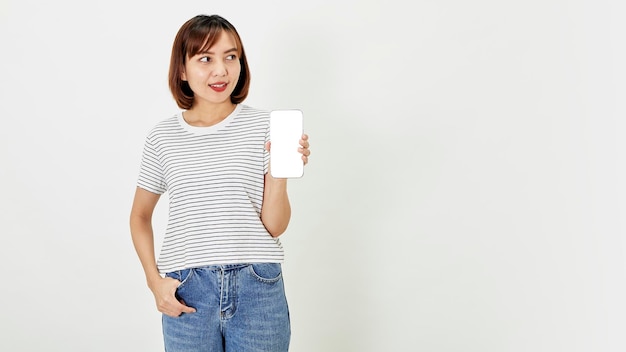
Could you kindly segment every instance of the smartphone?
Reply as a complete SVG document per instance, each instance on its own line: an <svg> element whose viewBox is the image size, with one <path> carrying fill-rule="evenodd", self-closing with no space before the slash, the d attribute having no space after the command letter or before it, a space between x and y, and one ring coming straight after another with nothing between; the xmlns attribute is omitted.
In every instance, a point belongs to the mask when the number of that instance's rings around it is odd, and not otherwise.
<svg viewBox="0 0 626 352"><path fill-rule="evenodd" d="M293 110L274 110L270 112L270 140L271 144L270 151L270 172L273 177L278 178L298 178L303 176L304 166L301 156L298 150L300 147L299 141L303 133L303 112L294 108Z"/></svg>

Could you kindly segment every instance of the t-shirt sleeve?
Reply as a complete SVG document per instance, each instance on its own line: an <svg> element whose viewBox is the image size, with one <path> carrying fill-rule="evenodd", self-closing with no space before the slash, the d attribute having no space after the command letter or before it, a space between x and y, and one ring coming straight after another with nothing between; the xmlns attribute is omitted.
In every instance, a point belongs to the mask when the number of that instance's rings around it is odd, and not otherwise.
<svg viewBox="0 0 626 352"><path fill-rule="evenodd" d="M269 167L270 156L269 152L265 149L265 145L270 141L270 135L269 124L268 122L265 134L265 143L263 148L264 152L264 174L267 174Z"/></svg>
<svg viewBox="0 0 626 352"><path fill-rule="evenodd" d="M166 190L166 183L164 179L164 173L156 151L149 139L146 139L143 152L139 175L137 183L137 186L150 192L157 194L163 194Z"/></svg>

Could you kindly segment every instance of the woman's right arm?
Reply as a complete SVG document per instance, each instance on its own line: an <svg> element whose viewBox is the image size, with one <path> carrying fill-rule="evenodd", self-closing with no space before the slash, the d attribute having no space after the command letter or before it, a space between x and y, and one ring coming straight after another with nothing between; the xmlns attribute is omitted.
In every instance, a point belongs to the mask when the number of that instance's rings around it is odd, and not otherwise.
<svg viewBox="0 0 626 352"><path fill-rule="evenodd" d="M130 217L130 228L132 240L145 274L148 286L154 295L158 310L163 313L172 316L178 316L182 313L192 313L196 310L187 306L177 300L175 296L176 289L180 283L179 281L171 278L163 278L160 274L157 267L154 248L154 239L152 225L152 216L160 195L145 190L137 186Z"/></svg>

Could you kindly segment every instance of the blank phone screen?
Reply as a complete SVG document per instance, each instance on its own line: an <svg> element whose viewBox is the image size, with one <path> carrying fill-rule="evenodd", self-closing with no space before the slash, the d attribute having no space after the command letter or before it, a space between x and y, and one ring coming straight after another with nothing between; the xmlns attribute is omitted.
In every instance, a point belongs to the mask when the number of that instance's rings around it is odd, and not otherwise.
<svg viewBox="0 0 626 352"><path fill-rule="evenodd" d="M270 154L270 168L272 176L278 178L293 178L302 177L303 173L303 163L300 153L297 151L300 146L299 141L303 132L303 115L301 110L274 110L270 112L270 139L271 143Z"/></svg>

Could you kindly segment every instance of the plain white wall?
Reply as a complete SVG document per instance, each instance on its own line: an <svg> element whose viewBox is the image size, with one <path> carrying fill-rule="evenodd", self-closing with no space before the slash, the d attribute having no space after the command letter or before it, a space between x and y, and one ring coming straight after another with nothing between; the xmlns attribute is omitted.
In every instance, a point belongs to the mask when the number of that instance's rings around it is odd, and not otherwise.
<svg viewBox="0 0 626 352"><path fill-rule="evenodd" d="M167 89L166 79L171 43L180 25L195 14L222 14L238 28L249 56L253 81L247 104L266 109L302 108L314 153L302 179L289 181L294 214L283 242L286 249L285 278L293 325L292 351L624 351L626 347L626 245L626 164L625 5L619 0L441 1L250 1L240 2L30 1L2 0L0 7L0 118L0 265L4 270L0 293L0 351L162 351L160 320L130 241L128 219L144 135L154 124L178 111ZM156 230L165 227L166 205L162 202L157 210Z"/></svg>

